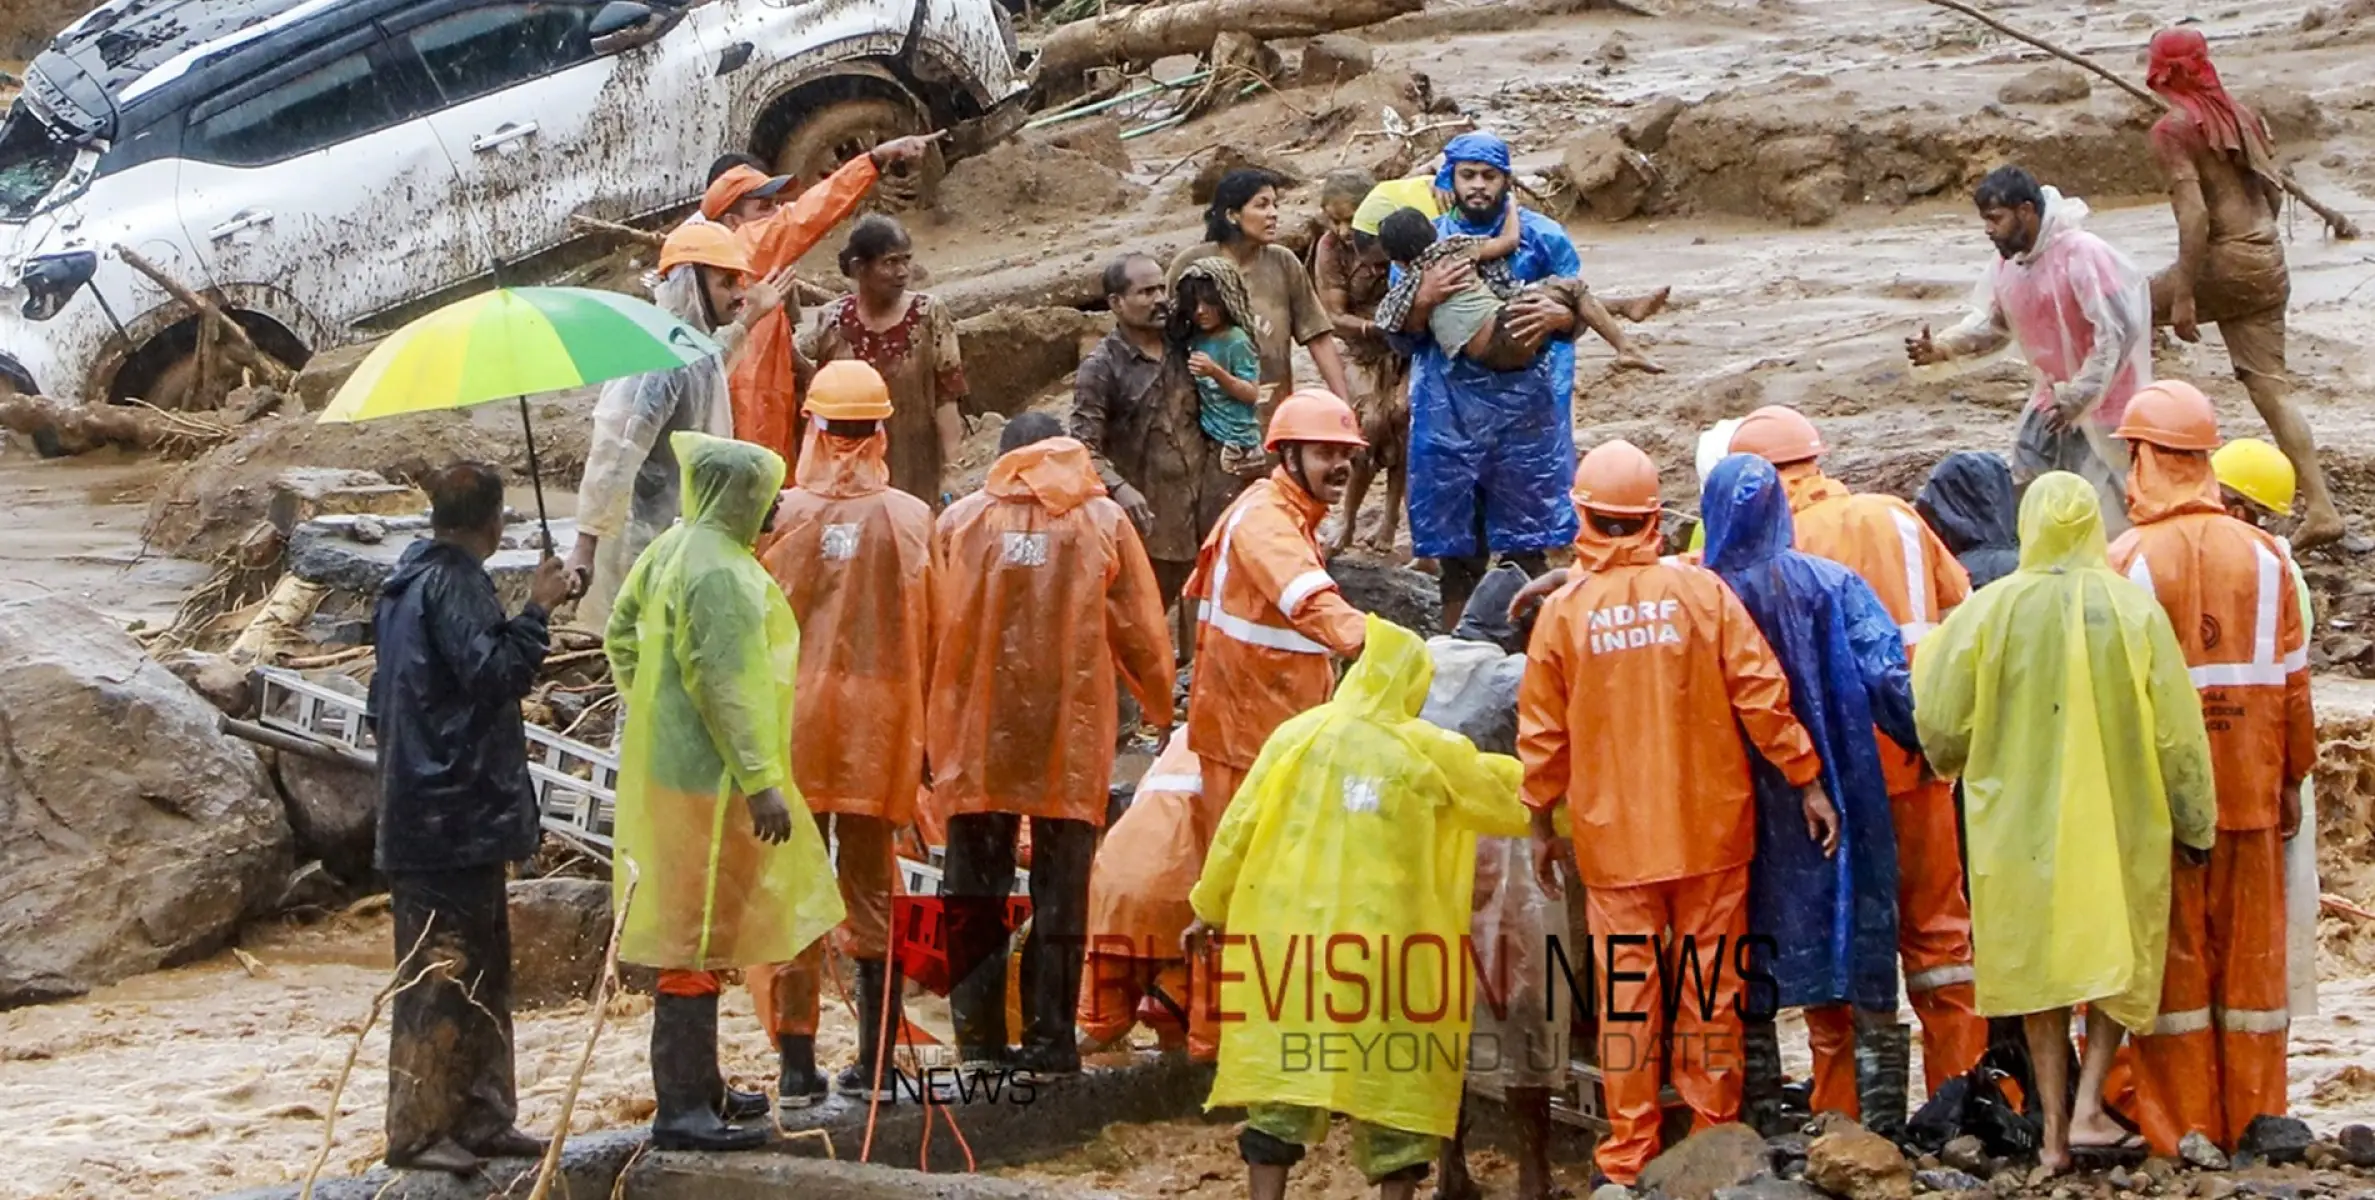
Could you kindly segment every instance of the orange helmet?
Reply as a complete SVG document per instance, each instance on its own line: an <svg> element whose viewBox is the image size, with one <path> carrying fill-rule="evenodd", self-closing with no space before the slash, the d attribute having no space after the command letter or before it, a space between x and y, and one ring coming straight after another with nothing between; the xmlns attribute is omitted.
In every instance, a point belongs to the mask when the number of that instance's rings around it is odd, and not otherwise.
<svg viewBox="0 0 2375 1200"><path fill-rule="evenodd" d="M746 252L733 232L720 225L703 222L682 225L667 235L660 252L658 269L664 274L678 265L693 263L750 274L752 266Z"/></svg>
<svg viewBox="0 0 2375 1200"><path fill-rule="evenodd" d="M1733 434L1729 451L1757 455L1778 466L1814 459L1824 453L1826 448L1813 424L1794 408L1770 404L1756 410L1743 420Z"/></svg>
<svg viewBox="0 0 2375 1200"><path fill-rule="evenodd" d="M1652 458L1630 441L1615 439L1597 445L1581 459L1575 478L1572 497L1579 506L1595 512L1619 516L1648 516L1661 510L1658 470Z"/></svg>
<svg viewBox="0 0 2375 1200"><path fill-rule="evenodd" d="M2209 399L2193 385L2180 380L2163 380L2142 387L2131 398L2115 434L2118 439L2142 442L2172 450L2205 452L2217 450L2221 443L2215 411Z"/></svg>
<svg viewBox="0 0 2375 1200"><path fill-rule="evenodd" d="M815 417L826 420L855 421L888 419L893 413L893 405L885 382L873 366L855 359L837 359L821 366L812 379L805 401L806 410Z"/></svg>
<svg viewBox="0 0 2375 1200"><path fill-rule="evenodd" d="M1331 392L1315 388L1296 391L1278 404L1271 418L1263 448L1274 451L1285 442L1324 442L1366 447L1367 443L1360 431L1358 421L1351 406Z"/></svg>

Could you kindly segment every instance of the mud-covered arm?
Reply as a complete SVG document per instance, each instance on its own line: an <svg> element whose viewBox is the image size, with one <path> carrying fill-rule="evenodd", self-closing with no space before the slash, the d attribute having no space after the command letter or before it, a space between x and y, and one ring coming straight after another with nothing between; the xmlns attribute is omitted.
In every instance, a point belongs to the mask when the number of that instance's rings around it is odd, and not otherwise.
<svg viewBox="0 0 2375 1200"><path fill-rule="evenodd" d="M1965 315L1932 341L1933 347L1949 358L1966 358L1994 353L2010 343L2011 335L2009 324L1996 298L1994 283L1995 266L1991 265L1976 287Z"/></svg>
<svg viewBox="0 0 2375 1200"><path fill-rule="evenodd" d="M2195 288L2207 260L2210 232L2210 217L2193 151L2202 141L2190 118L2174 112L2160 119L2151 129L2148 140L2167 184L2179 236L2176 270L2170 273L2172 310L2192 304Z"/></svg>
<svg viewBox="0 0 2375 1200"><path fill-rule="evenodd" d="M1372 319L1355 314L1351 293L1351 279L1357 253L1351 242L1340 240L1332 231L1322 236L1313 256L1313 281L1323 304L1330 316L1335 334L1349 342L1376 338L1378 330Z"/></svg>

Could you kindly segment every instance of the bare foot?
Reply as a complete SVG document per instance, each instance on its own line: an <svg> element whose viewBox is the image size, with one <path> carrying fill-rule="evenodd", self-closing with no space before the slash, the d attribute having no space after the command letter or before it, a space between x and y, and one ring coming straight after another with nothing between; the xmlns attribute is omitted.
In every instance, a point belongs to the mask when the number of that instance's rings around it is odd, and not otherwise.
<svg viewBox="0 0 2375 1200"><path fill-rule="evenodd" d="M1665 287L1648 296L1631 298L1620 303L1608 306L1611 313L1627 321L1637 323L1646 321L1665 309L1670 297L1671 287Z"/></svg>
<svg viewBox="0 0 2375 1200"><path fill-rule="evenodd" d="M2340 541L2347 531L2338 513L2330 509L2323 511L2311 511L2290 538L2295 550L2307 550Z"/></svg>
<svg viewBox="0 0 2375 1200"><path fill-rule="evenodd" d="M1374 532L1361 541L1362 548L1370 553L1382 556L1390 556L1394 550L1394 541L1391 536L1380 532Z"/></svg>
<svg viewBox="0 0 2375 1200"><path fill-rule="evenodd" d="M2099 1110L2086 1114L2074 1114L2068 1131L2067 1142L2072 1149L2102 1149L2125 1148L2131 1144L2141 1146L2142 1140L2110 1118L2105 1112Z"/></svg>
<svg viewBox="0 0 2375 1200"><path fill-rule="evenodd" d="M1639 352L1629 350L1619 353L1616 357L1613 364L1614 369L1637 371L1650 374L1664 374L1666 368Z"/></svg>
<svg viewBox="0 0 2375 1200"><path fill-rule="evenodd" d="M1483 1200L1483 1191L1469 1176L1462 1174L1455 1177L1447 1172L1438 1184L1433 1194L1434 1200Z"/></svg>

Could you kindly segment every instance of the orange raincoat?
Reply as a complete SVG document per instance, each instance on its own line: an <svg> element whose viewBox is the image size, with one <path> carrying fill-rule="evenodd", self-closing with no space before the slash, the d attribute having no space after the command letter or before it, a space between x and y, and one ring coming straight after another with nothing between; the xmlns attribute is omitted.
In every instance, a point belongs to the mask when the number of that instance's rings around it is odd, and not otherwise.
<svg viewBox="0 0 2375 1200"><path fill-rule="evenodd" d="M1139 783L1129 809L1106 833L1092 868L1087 924L1088 957L1079 1009L1079 1028L1096 1041L1111 1042L1147 1016L1169 1042L1175 1040L1183 1011L1190 1009L1191 1054L1209 1062L1216 1045L1209 1004L1191 1005L1189 970L1179 939L1195 916L1188 899L1201 873L1223 807L1205 793L1198 758L1187 748L1184 730L1175 732Z"/></svg>
<svg viewBox="0 0 2375 1200"><path fill-rule="evenodd" d="M2253 1116L2285 1113L2288 1009L2281 807L2315 765L2316 744L2304 621L2282 541L2226 515L2208 457L2138 443L2127 485L2132 528L2110 548L2110 566L2155 595L2175 630L2202 705L2216 784L2218 836L2207 867L2178 864L2173 875L2170 946L2156 1031L2135 1041L2136 1119L2157 1153L2172 1154L2185 1132L2197 1131L2230 1148Z"/></svg>
<svg viewBox="0 0 2375 1200"><path fill-rule="evenodd" d="M1207 536L1183 596L1198 602L1196 665L1188 707L1189 746L1204 761L1207 792L1223 810L1271 734L1283 721L1329 700L1335 681L1329 655L1349 659L1359 656L1366 636L1364 615L1348 603L1324 566L1315 531L1329 509L1280 469L1244 490Z"/></svg>
<svg viewBox="0 0 2375 1200"><path fill-rule="evenodd" d="M1106 493L1085 444L1060 436L1017 449L994 462L984 487L943 512L936 532L942 587L927 723L934 805L945 815L994 812L1105 824L1117 735L1117 672L1154 725L1168 727L1175 662L1151 565L1129 517Z"/></svg>
<svg viewBox="0 0 2375 1200"><path fill-rule="evenodd" d="M729 372L729 387L735 437L767 447L796 465L800 430L793 333L797 302L787 297L786 305L764 316L751 331L747 348ZM862 202L880 174L870 155L861 154L766 218L740 227L736 232L750 260L755 278L797 263Z"/></svg>
<svg viewBox="0 0 2375 1200"><path fill-rule="evenodd" d="M1602 1019L1599 1048L1611 1132L1595 1155L1602 1173L1629 1186L1659 1150L1660 1080L1665 1016L1652 945L1609 942L1617 934L1653 939L1689 937L1712 993L1702 1005L1697 989L1674 1008L1673 1080L1701 1128L1738 1119L1741 1099L1739 977L1729 956L1747 931L1748 868L1755 849L1755 810L1745 735L1794 786L1816 782L1822 765L1810 737L1793 713L1784 669L1736 595L1709 569L1659 560L1657 521L1625 539L1600 535L1586 519L1573 578L1544 604L1533 634L1519 697L1519 753L1525 767L1524 801L1537 811L1568 804L1591 934L1605 950L1610 1013L1642 1014L1642 1021Z"/></svg>
<svg viewBox="0 0 2375 1200"><path fill-rule="evenodd" d="M1880 736L1878 742L1897 835L1899 875L1899 939L1908 999L1922 1025L1924 1078L1930 1092L1976 1065L1987 1047L1986 1022L1976 1011L1969 905L1965 893L1952 781L1922 778L1921 757ZM1783 469L1799 549L1845 565L1867 582L1899 626L1910 664L1921 640L1970 595L1968 572L1908 502L1885 494L1856 494L1809 462ZM1824 1008L1806 1012L1816 1056L1817 1091L1824 1105L1860 1117L1855 1099L1852 1020L1846 1008Z"/></svg>

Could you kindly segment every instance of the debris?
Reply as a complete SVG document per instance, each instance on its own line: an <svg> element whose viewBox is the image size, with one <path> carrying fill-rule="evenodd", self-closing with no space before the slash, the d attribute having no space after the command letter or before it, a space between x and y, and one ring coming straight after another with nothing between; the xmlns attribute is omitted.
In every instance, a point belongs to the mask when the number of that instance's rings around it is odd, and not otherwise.
<svg viewBox="0 0 2375 1200"><path fill-rule="evenodd" d="M319 860L307 862L291 875L274 907L277 912L284 914L306 910L325 912L335 909L349 892L349 887L331 872Z"/></svg>
<svg viewBox="0 0 2375 1200"><path fill-rule="evenodd" d="M1678 1200L1710 1200L1717 1191L1767 1174L1770 1163L1766 1141L1745 1125L1730 1123L1703 1129L1661 1153L1642 1170L1638 1183L1642 1190Z"/></svg>
<svg viewBox="0 0 2375 1200"><path fill-rule="evenodd" d="M1915 1174L1899 1148L1887 1139L1848 1122L1815 1139L1808 1152L1807 1181L1848 1200L1910 1200Z"/></svg>
<svg viewBox="0 0 2375 1200"><path fill-rule="evenodd" d="M604 951L611 922L611 884L605 880L554 877L514 881L507 893L513 952L513 1000L522 1009L554 1007L595 998L601 981Z"/></svg>
<svg viewBox="0 0 2375 1200"><path fill-rule="evenodd" d="M145 653L114 621L72 600L46 595L0 602L0 727L6 730L8 752L0 761L0 877L9 880L9 903L0 913L0 1007L58 999L219 948L245 918L261 914L276 896L290 865L290 836L282 808L255 753L218 730L218 710Z"/></svg>
<svg viewBox="0 0 2375 1200"><path fill-rule="evenodd" d="M1914 1175L1914 1184L1927 1191L1960 1194L1984 1190L1986 1186L1981 1180L1960 1170L1947 1168L1916 1171Z"/></svg>
<svg viewBox="0 0 2375 1200"><path fill-rule="evenodd" d="M1953 1137L1938 1153L1943 1166L1977 1175L1983 1173L1988 1161L1988 1155L1984 1143L1976 1136L1966 1134Z"/></svg>
<svg viewBox="0 0 2375 1200"><path fill-rule="evenodd" d="M1998 99L2005 104L2062 104L2085 100L2091 96L2091 84L2087 72L2068 65L2049 63L2040 66L2005 84L1998 92Z"/></svg>
<svg viewBox="0 0 2375 1200"><path fill-rule="evenodd" d="M234 662L250 663L274 661L284 649L309 642L302 630L329 592L328 587L288 574L275 583L262 608L227 649L226 656Z"/></svg>
<svg viewBox="0 0 2375 1200"><path fill-rule="evenodd" d="M2344 1127L2337 1134L2335 1139L2346 1161L2350 1166L2360 1168L2375 1168L2375 1129L2365 1124L2352 1124Z"/></svg>
<svg viewBox="0 0 2375 1200"><path fill-rule="evenodd" d="M374 545L384 541L387 535L386 526L380 521L367 515L357 517L348 530L348 537L361 544Z"/></svg>
<svg viewBox="0 0 2375 1200"><path fill-rule="evenodd" d="M1306 87L1343 83L1371 72L1375 65L1375 51L1370 43L1352 35L1331 33L1314 36L1304 44L1296 74L1296 83Z"/></svg>
<svg viewBox="0 0 2375 1200"><path fill-rule="evenodd" d="M656 249L664 244L667 234L656 230L647 230L579 214L572 214L567 221L572 233L602 237L632 245Z"/></svg>
<svg viewBox="0 0 2375 1200"><path fill-rule="evenodd" d="M1266 171L1282 180L1283 187L1293 187L1302 182L1299 173L1283 160L1242 144L1224 143L1211 149L1210 155L1187 184L1188 198L1198 207L1210 203L1221 179L1233 171L1249 168Z"/></svg>
<svg viewBox="0 0 2375 1200"><path fill-rule="evenodd" d="M1075 371L1083 355L1108 328L1104 318L1069 307L1045 307L1024 309L1003 308L959 321L957 329L970 387L969 403L975 412L992 411L1010 417L1030 407L1043 393Z"/></svg>
<svg viewBox="0 0 2375 1200"><path fill-rule="evenodd" d="M298 860L317 860L341 881L367 880L372 874L379 792L375 771L310 755L277 753L274 766ZM315 682L350 682L338 677L322 677Z"/></svg>
<svg viewBox="0 0 2375 1200"><path fill-rule="evenodd" d="M1205 55L1225 29L1263 41L1303 38L1370 25L1421 9L1423 0L1183 0L1179 3L1127 8L1060 27L1045 40L1031 69L1036 86L1052 94L1076 86L1088 70L1097 66L1148 63L1173 55Z"/></svg>
<svg viewBox="0 0 2375 1200"><path fill-rule="evenodd" d="M11 395L0 399L0 426L30 438L37 452L44 457L74 456L109 445L138 450L161 450L176 454L193 454L228 440L236 431L238 423L208 414L169 412L143 404L64 404L41 396Z"/></svg>
<svg viewBox="0 0 2375 1200"><path fill-rule="evenodd" d="M1414 570L1358 552L1335 555L1327 564L1328 573L1336 580L1346 601L1358 610L1377 615L1428 637L1439 632L1441 602L1438 581Z"/></svg>
<svg viewBox="0 0 2375 1200"><path fill-rule="evenodd" d="M150 279L201 318L217 340L216 349L229 363L252 373L262 381L276 388L285 388L293 378L293 369L259 349L245 329L223 312L217 304L181 284L144 256L124 245L116 244L112 250L122 261ZM200 397L208 408L212 406L212 397ZM202 373L207 364L201 363Z"/></svg>
<svg viewBox="0 0 2375 1200"><path fill-rule="evenodd" d="M1097 215L1120 211L1144 196L1145 188L1127 179L1110 162L1077 150L1061 148L1029 138L1005 142L987 152L958 162L940 184L940 208L991 225Z"/></svg>
<svg viewBox="0 0 2375 1200"><path fill-rule="evenodd" d="M1619 132L1624 141L1633 148L1645 154L1655 154L1664 148L1669 133L1675 121L1690 106L1680 98L1669 95L1661 95L1627 114L1619 123Z"/></svg>
<svg viewBox="0 0 2375 1200"><path fill-rule="evenodd" d="M2281 1165L2298 1162L2315 1139L2308 1125L2296 1117L2262 1114L2252 1117L2238 1140L2238 1155L2250 1155L2264 1162Z"/></svg>
<svg viewBox="0 0 2375 1200"><path fill-rule="evenodd" d="M1031 139L1052 147L1084 155L1118 172L1127 173L1134 164L1121 138L1122 126L1116 118L1099 117L1029 135Z"/></svg>
<svg viewBox="0 0 2375 1200"><path fill-rule="evenodd" d="M256 702L254 683L250 671L223 656L188 650L175 650L159 656L160 664L225 715L243 718L251 716Z"/></svg>
<svg viewBox="0 0 2375 1200"><path fill-rule="evenodd" d="M1800 1181L1765 1176L1737 1185L1719 1189L1712 1194L1711 1200L1832 1200L1826 1194Z"/></svg>
<svg viewBox="0 0 2375 1200"><path fill-rule="evenodd" d="M2178 1147L2179 1155L2186 1164L2207 1171L2223 1171L2229 1168L2227 1156L2208 1138L2198 1131L2190 1131L2182 1138Z"/></svg>
<svg viewBox="0 0 2375 1200"><path fill-rule="evenodd" d="M1646 210L1659 178L1655 168L1643 153L1627 144L1616 128L1603 125L1584 134L1568 145L1556 170L1575 209L1600 221L1624 221Z"/></svg>

